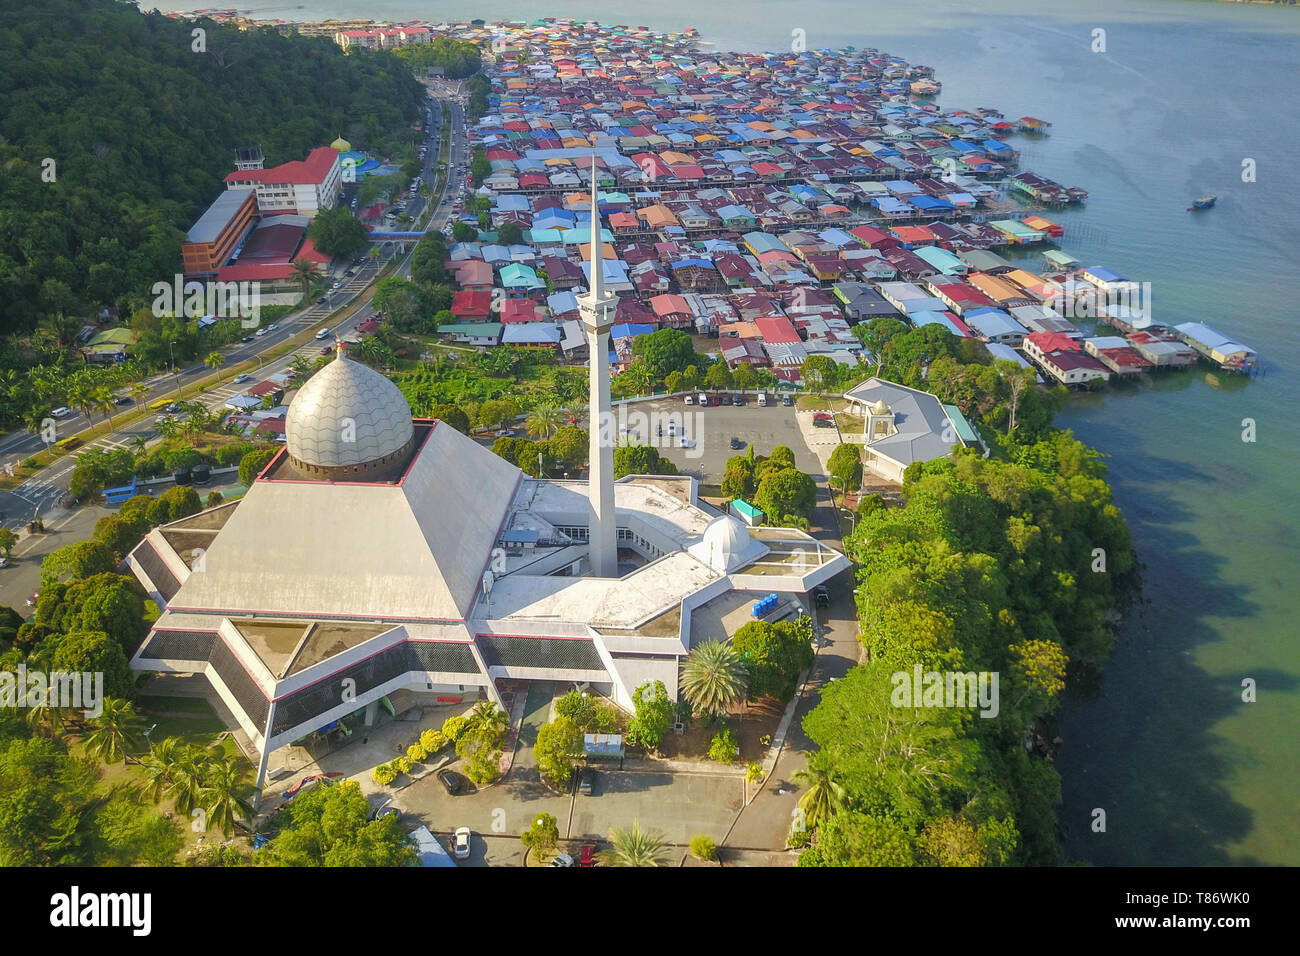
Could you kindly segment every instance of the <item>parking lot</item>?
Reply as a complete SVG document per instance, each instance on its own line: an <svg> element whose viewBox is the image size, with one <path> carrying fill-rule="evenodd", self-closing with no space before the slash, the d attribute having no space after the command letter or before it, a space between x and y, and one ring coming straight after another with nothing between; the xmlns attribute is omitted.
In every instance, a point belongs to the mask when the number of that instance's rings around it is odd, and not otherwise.
<svg viewBox="0 0 1300 956"><path fill-rule="evenodd" d="M809 447L796 416L796 408L784 406L772 399L767 407L758 406L753 395L747 395L745 406L686 406L680 397L622 405L614 410L620 425L625 424L641 443L653 445L683 473L695 475L703 484L720 484L728 457L746 454L748 445L754 445L756 455L767 456L776 445L786 445L793 451L798 468L821 482L823 469L818 457ZM676 421L679 434L696 443L694 448L681 448L679 438L669 437L669 421ZM744 447L732 449L729 442L734 437L745 443ZM835 429L828 429L827 442L835 442ZM812 412L798 412L800 416L811 419ZM657 433L660 424L664 430L663 437Z"/></svg>

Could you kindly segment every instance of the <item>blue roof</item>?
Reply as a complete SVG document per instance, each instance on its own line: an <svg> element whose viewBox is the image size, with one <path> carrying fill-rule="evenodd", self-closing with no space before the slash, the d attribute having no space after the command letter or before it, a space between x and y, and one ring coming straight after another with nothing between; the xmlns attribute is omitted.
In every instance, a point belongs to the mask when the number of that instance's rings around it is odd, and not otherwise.
<svg viewBox="0 0 1300 956"><path fill-rule="evenodd" d="M1105 267L1097 266L1090 266L1084 271L1102 281L1107 282L1115 282L1128 281L1126 277Z"/></svg>
<svg viewBox="0 0 1300 956"><path fill-rule="evenodd" d="M982 335L991 338L1003 335L1014 334L1023 335L1028 331L1006 313L999 310L986 308L964 313L963 320Z"/></svg>
<svg viewBox="0 0 1300 956"><path fill-rule="evenodd" d="M655 325L648 323L624 323L613 326L610 333L611 339L626 338L633 338L640 335L650 334L655 331Z"/></svg>

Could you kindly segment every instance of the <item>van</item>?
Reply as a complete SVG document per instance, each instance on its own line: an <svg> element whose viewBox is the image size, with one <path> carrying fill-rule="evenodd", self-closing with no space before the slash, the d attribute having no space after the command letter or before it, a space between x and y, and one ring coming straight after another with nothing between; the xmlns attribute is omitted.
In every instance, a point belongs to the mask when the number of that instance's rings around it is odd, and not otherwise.
<svg viewBox="0 0 1300 956"><path fill-rule="evenodd" d="M683 400L685 405L690 406L694 405L695 402L694 397L692 394L685 395Z"/></svg>
<svg viewBox="0 0 1300 956"><path fill-rule="evenodd" d="M768 404L768 397L766 392L759 392L757 398L757 404L762 407L766 407Z"/></svg>
<svg viewBox="0 0 1300 956"><path fill-rule="evenodd" d="M703 407L707 407L709 403L709 399L707 394L701 391L698 398L698 404Z"/></svg>
<svg viewBox="0 0 1300 956"><path fill-rule="evenodd" d="M71 409L65 406L52 409L51 414L54 418L59 419L65 418L70 416L73 414Z"/></svg>

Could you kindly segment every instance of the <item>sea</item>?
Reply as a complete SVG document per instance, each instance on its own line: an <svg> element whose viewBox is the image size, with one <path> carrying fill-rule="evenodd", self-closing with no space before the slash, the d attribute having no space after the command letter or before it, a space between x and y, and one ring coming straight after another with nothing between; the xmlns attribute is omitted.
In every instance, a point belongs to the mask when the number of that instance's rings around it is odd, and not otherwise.
<svg viewBox="0 0 1300 956"><path fill-rule="evenodd" d="M1061 825L1067 859L1097 865L1300 865L1300 643L1300 481L1300 402L1296 259L1300 251L1300 8L1193 0L912 0L906 3L853 0L683 2L445 3L352 0L255 8L257 17L308 20L342 17L429 21L516 20L561 16L679 31L693 26L719 50L779 51L801 38L808 48L872 47L936 69L944 108L994 107L1012 118L1031 114L1054 124L1043 138L1013 137L1024 167L1091 193L1086 207L1048 216L1067 227L1061 249L1150 285L1152 317L1163 325L1200 320L1256 349L1262 359L1259 375L1242 377L1196 369L1074 397L1057 422L1106 454L1115 496L1133 531L1144 583L1141 601L1126 613L1104 674L1071 687L1060 718ZM1214 209L1189 214L1190 200L1209 192L1220 197Z"/></svg>

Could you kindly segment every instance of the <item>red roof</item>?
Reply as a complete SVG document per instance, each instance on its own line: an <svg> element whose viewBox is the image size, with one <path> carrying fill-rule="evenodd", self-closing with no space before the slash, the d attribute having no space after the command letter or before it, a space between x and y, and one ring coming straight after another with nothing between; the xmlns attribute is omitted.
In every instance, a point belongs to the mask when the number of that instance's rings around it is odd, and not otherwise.
<svg viewBox="0 0 1300 956"><path fill-rule="evenodd" d="M251 170L238 170L225 176L225 183L235 183L289 184L298 185L319 185L324 182L333 166L338 160L339 152L331 147L320 147L311 151L305 161L292 161L269 169Z"/></svg>
<svg viewBox="0 0 1300 956"><path fill-rule="evenodd" d="M503 323L511 323L530 322L536 319L536 308L532 300L524 298L505 299L502 304L500 318Z"/></svg>
<svg viewBox="0 0 1300 956"><path fill-rule="evenodd" d="M782 316L756 317L754 321L764 341L768 343L797 343L801 340L795 328L788 318Z"/></svg>
<svg viewBox="0 0 1300 956"><path fill-rule="evenodd" d="M491 311L491 290L463 290L454 293L450 311L457 317L487 318Z"/></svg>
<svg viewBox="0 0 1300 956"><path fill-rule="evenodd" d="M1045 354L1057 351L1082 351L1082 346L1074 339L1059 333L1034 332L1026 336L1026 341L1032 343Z"/></svg>

